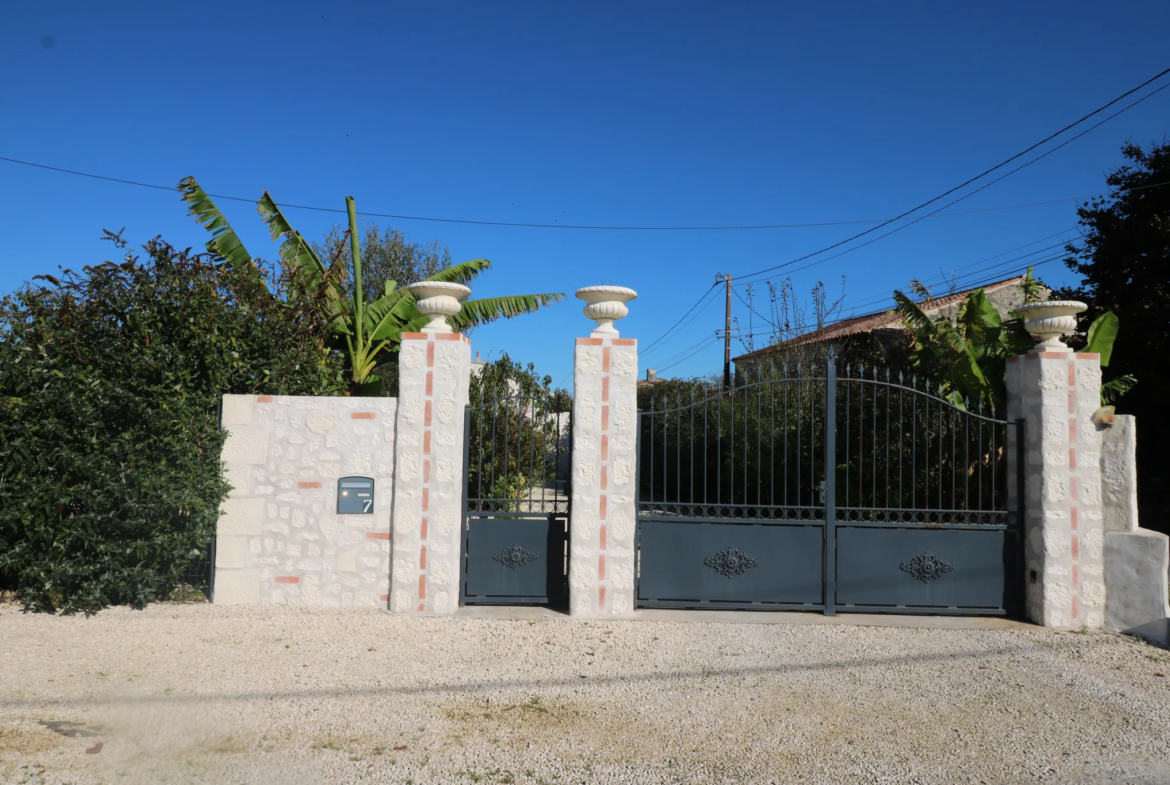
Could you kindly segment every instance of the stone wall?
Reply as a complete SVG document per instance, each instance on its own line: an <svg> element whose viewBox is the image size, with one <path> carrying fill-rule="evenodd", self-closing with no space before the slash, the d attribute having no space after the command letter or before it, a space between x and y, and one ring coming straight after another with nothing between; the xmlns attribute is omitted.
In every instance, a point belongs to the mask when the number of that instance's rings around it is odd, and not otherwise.
<svg viewBox="0 0 1170 785"><path fill-rule="evenodd" d="M216 604L287 604L386 607L389 592L390 530L394 486L396 398L373 398L224 395L222 424L230 432L222 452L226 478L233 488L222 509L216 546L215 599ZM348 475L374 479L373 514L338 514L338 480Z"/></svg>

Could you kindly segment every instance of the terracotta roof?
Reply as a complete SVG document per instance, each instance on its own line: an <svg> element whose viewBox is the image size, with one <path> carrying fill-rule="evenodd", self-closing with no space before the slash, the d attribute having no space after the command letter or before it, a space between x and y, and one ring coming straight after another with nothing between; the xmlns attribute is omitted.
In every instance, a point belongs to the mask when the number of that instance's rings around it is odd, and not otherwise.
<svg viewBox="0 0 1170 785"><path fill-rule="evenodd" d="M733 358L733 362L748 361L769 355L779 351L841 338L846 336L867 333L883 329L902 329L900 318L894 309L877 312L840 320L822 328L783 342ZM1013 284L1019 284L1026 277L1021 275L933 299L923 310L929 315L959 302L970 293L979 289L989 291Z"/></svg>

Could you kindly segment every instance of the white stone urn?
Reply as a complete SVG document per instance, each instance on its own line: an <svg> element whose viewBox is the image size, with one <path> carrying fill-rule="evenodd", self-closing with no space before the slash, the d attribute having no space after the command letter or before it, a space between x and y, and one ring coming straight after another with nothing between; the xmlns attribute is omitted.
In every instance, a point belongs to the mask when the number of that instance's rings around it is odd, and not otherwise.
<svg viewBox="0 0 1170 785"><path fill-rule="evenodd" d="M616 286L591 286L578 289L574 295L587 303L584 313L587 317L596 321L598 326L591 333L591 337L601 337L616 338L620 335L617 329L613 326L614 322L628 316L629 310L624 304L637 297L636 291L628 288Z"/></svg>
<svg viewBox="0 0 1170 785"><path fill-rule="evenodd" d="M1069 347L1061 341L1061 336L1073 333L1076 329L1076 315L1087 310L1087 305L1077 301L1048 301L1021 305L1014 310L1024 321L1025 329L1040 340L1032 350L1034 352L1070 352Z"/></svg>
<svg viewBox="0 0 1170 785"><path fill-rule="evenodd" d="M429 317L431 321L421 329L425 333L450 333L455 332L446 321L447 317L453 316L459 313L462 307L460 301L470 296L471 292L469 287L456 283L423 281L407 285L408 290L417 297L415 306L419 312Z"/></svg>

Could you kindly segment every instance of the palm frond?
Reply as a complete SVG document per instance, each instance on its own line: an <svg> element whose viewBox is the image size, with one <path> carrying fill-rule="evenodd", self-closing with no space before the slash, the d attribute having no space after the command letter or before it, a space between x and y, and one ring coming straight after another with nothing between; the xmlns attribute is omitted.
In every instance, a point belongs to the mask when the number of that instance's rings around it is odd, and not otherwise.
<svg viewBox="0 0 1170 785"><path fill-rule="evenodd" d="M1111 380L1102 385L1100 395L1102 405L1112 405L1117 399L1126 394L1136 385L1138 380L1133 375L1127 374Z"/></svg>
<svg viewBox="0 0 1170 785"><path fill-rule="evenodd" d="M484 324L500 318L512 318L516 316L533 313L541 308L562 301L565 297L565 293L549 293L512 296L465 301L459 313L448 318L448 322L455 330L460 331Z"/></svg>
<svg viewBox="0 0 1170 785"><path fill-rule="evenodd" d="M193 177L188 176L182 179L178 186L182 198L190 207L190 214L210 232L213 238L205 244L208 252L231 268L252 264L252 258L226 219L210 197L206 194Z"/></svg>
<svg viewBox="0 0 1170 785"><path fill-rule="evenodd" d="M447 268L426 279L430 281L456 283L467 285L472 281L482 272L491 268L491 262L486 259L476 259Z"/></svg>

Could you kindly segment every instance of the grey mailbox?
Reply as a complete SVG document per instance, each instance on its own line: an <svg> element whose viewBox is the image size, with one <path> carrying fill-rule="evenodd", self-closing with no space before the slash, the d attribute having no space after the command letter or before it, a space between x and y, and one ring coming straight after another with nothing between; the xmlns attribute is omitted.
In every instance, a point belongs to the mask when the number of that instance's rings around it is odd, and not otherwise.
<svg viewBox="0 0 1170 785"><path fill-rule="evenodd" d="M339 479L337 513L342 514L373 514L374 480L370 478L358 477L344 477Z"/></svg>

